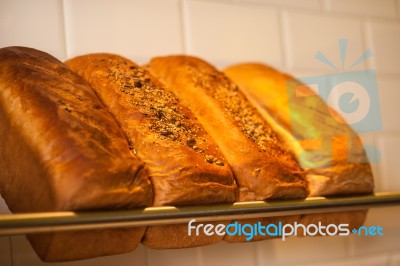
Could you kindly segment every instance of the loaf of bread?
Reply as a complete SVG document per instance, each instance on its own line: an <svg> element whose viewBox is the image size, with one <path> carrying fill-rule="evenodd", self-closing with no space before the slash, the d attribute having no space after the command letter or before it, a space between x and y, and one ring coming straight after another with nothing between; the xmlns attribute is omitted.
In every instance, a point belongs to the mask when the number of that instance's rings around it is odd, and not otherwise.
<svg viewBox="0 0 400 266"><path fill-rule="evenodd" d="M232 79L274 129L289 149L293 152L306 173L310 192L309 196L326 196L371 193L373 189L373 180L371 168L360 140L357 135L336 112L329 108L324 101L309 88L292 77L262 64L254 64L250 63L231 66L224 70L225 74Z"/></svg>
<svg viewBox="0 0 400 266"><path fill-rule="evenodd" d="M106 54L92 54L74 58L65 62L69 67L78 73L90 83L102 101L107 106L123 129L128 138L131 150L143 161L153 186L154 194L153 206L160 206L171 205L176 206L235 202L237 198L237 189L233 175L228 164L211 137L207 133L189 110L180 103L173 93L167 91L152 75L129 60L116 55ZM153 248L178 248L198 246L215 243L221 240L221 236L216 235L212 237L204 235L197 236L188 236L186 225L152 226L147 229L143 242L147 246Z"/></svg>
<svg viewBox="0 0 400 266"><path fill-rule="evenodd" d="M199 121L214 139L229 163L235 176L239 189L239 200L244 201L270 199L302 198L307 196L306 184L303 172L290 152L282 148L281 144L270 127L261 116L255 108L251 106L244 95L238 90L237 86L223 74L207 63L197 58L186 56L153 57L147 68L166 85L166 87L174 92L184 105L188 106L196 116Z"/></svg>
<svg viewBox="0 0 400 266"><path fill-rule="evenodd" d="M125 209L152 205L152 189L143 165L138 158L130 153L127 140L116 122L99 100L86 82L55 58L41 51L22 47L0 48L0 191L10 210L15 213L32 212L94 210L105 209ZM28 237L39 256L46 261L59 261L80 259L104 255L124 253L133 250L142 238L145 228L102 230L96 231L32 235ZM130 241L124 241L128 237Z"/></svg>
<svg viewBox="0 0 400 266"><path fill-rule="evenodd" d="M281 144L271 128L262 118L233 83L223 74L207 63L197 58L186 56L172 56L166 57L153 58L147 68L164 83L168 89L172 90L183 103L190 108L204 127L215 140L231 167L236 179L239 189L239 201L245 201L271 199L304 198L307 194L306 182L302 171L290 152L282 148ZM266 225L279 219L284 223L289 223L295 220L294 216L286 217L264 218L256 220ZM225 235L224 240L228 242L242 242L247 240L245 236L233 236ZM245 219L237 221L241 224L257 222L253 219ZM252 240L268 239L270 236L258 236Z"/></svg>

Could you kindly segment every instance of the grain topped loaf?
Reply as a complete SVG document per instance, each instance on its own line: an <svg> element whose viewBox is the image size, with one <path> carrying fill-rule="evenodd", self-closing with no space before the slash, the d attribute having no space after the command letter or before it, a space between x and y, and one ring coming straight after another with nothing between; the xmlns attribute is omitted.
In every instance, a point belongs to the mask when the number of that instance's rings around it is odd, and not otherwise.
<svg viewBox="0 0 400 266"><path fill-rule="evenodd" d="M172 92L168 91L160 82L147 71L126 58L110 54L90 54L77 57L67 61L66 64L89 82L103 102L112 113L128 137L130 148L144 163L154 189L153 206L175 205L174 206L209 204L233 202L237 200L237 189L234 177L229 166L219 148L197 120L190 110L183 105ZM218 242L223 238L217 235L212 237L202 236L189 238L186 226L180 225L177 230L169 230L170 226L155 226L149 227L144 238L144 242L147 246L155 248L177 248L204 245Z"/></svg>
<svg viewBox="0 0 400 266"><path fill-rule="evenodd" d="M307 195L306 183L303 172L290 152L284 149L272 129L238 89L238 87L223 74L206 62L194 57L186 56L154 57L147 66L150 72L162 81L170 91L176 94L180 101L191 109L205 129L214 139L231 167L236 179L239 189L239 201L281 198L301 198Z"/></svg>

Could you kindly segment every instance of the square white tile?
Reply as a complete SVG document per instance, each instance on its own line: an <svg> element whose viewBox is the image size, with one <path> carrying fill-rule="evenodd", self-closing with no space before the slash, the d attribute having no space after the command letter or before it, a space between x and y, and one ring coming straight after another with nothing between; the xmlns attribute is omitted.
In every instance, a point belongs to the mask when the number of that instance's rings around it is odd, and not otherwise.
<svg viewBox="0 0 400 266"><path fill-rule="evenodd" d="M380 254L376 255L359 257L350 257L345 260L331 261L321 262L314 264L308 265L311 266L383 266L387 265L388 261L388 258L386 254Z"/></svg>
<svg viewBox="0 0 400 266"><path fill-rule="evenodd" d="M394 114L400 113L400 106L398 103L397 99L400 99L400 77L394 76L390 76L378 75L377 81L381 115L382 119L382 132L396 132L400 131L400 125L398 117Z"/></svg>
<svg viewBox="0 0 400 266"><path fill-rule="evenodd" d="M197 248L190 248L186 249L175 249L177 250L170 249L164 250L146 249L147 266L157 266L161 265L166 266L188 266L186 265L200 266L198 262L198 255Z"/></svg>
<svg viewBox="0 0 400 266"><path fill-rule="evenodd" d="M381 165L382 165L381 152L377 144L376 139L378 134L374 133L360 133L359 135L363 144L364 145L368 145L366 146L371 147L370 154L367 153L368 158L371 165L374 181L374 191L377 192L385 192L384 187L382 183L384 182L382 179L380 171Z"/></svg>
<svg viewBox="0 0 400 266"><path fill-rule="evenodd" d="M377 142L377 146L381 154L380 179L381 179L382 189L385 191L400 191L400 182L399 173L398 169L399 165L397 160L400 156L400 134L391 134L389 133L385 134L383 133L378 135ZM399 243L400 245L400 238Z"/></svg>
<svg viewBox="0 0 400 266"><path fill-rule="evenodd" d="M395 207L375 208L370 209L365 223L363 224L368 227L373 226L380 226L382 229L383 236L365 236L365 234L359 236L351 234L348 238L350 244L348 249L349 255L358 257L385 252L397 251L400 245L400 234L398 221L400 220L400 206Z"/></svg>
<svg viewBox="0 0 400 266"><path fill-rule="evenodd" d="M351 66L354 64L364 51L363 41L361 29L361 24L359 20L346 17L338 17L330 15L304 12L303 13L290 11L284 13L283 19L283 23L285 55L287 66L291 71L304 70L324 71L326 73L336 73L349 71ZM347 45L342 59L339 44L340 39L347 39ZM318 51L328 60L323 61L315 59ZM350 70L357 70L365 68L364 61L357 66L355 66ZM329 66L328 61L333 65Z"/></svg>
<svg viewBox="0 0 400 266"><path fill-rule="evenodd" d="M300 263L304 263L308 264L317 261L327 261L344 258L346 255L347 240L345 238L337 236L333 237L311 237L288 237L286 241L278 240L274 240L275 255L275 259L274 263L277 265L290 265ZM265 262L269 261L268 257L265 257Z"/></svg>
<svg viewBox="0 0 400 266"><path fill-rule="evenodd" d="M132 252L124 254L118 255L101 257L90 259L76 261L66 262L61 263L64 266L85 266L89 265L104 266L116 265L121 266L131 266L134 262L134 264L139 266L146 265L146 251L143 246L139 245L136 250ZM27 239L23 236L14 236L12 238L13 266L56 266L61 264L59 263L52 263L42 262L36 254Z"/></svg>
<svg viewBox="0 0 400 266"><path fill-rule="evenodd" d="M396 18L396 1L392 0L328 0L327 5L329 11L347 14L358 15L369 17Z"/></svg>
<svg viewBox="0 0 400 266"><path fill-rule="evenodd" d="M400 55L399 51L400 43L400 22L383 22L371 21L367 24L367 28L366 35L367 44L371 49L374 54L373 61L375 63L375 67L378 72L397 74L400 74L400 68L398 67L398 63L400 60Z"/></svg>
<svg viewBox="0 0 400 266"><path fill-rule="evenodd" d="M255 242L255 246L256 254L255 253L257 265L276 265L277 259L275 249L275 245L274 243L278 241L282 241L279 239L276 239L272 240L267 240Z"/></svg>
<svg viewBox="0 0 400 266"><path fill-rule="evenodd" d="M237 265L256 266L255 247L255 242L241 243L228 243L222 242L217 244L203 247L201 247L200 256L200 266L228 266Z"/></svg>
<svg viewBox="0 0 400 266"><path fill-rule="evenodd" d="M63 21L62 4L61 0L44 0L40 1L32 0L0 0L0 47L13 46L25 46L41 50L50 54L63 61L66 57L65 50L64 28Z"/></svg>
<svg viewBox="0 0 400 266"><path fill-rule="evenodd" d="M253 61L263 62L274 65L280 65L282 62L278 12L274 8L270 8L263 5L258 5L242 3L216 2L208 1L194 1L184 1L185 38L186 42L187 52L203 58L221 67L240 62Z"/></svg>
<svg viewBox="0 0 400 266"><path fill-rule="evenodd" d="M179 53L183 52L182 45L180 6L178 0L166 0L162 1L152 0L139 0L135 1L123 0L116 0L111 2L106 0L66 0L64 5L66 25L68 57L89 53L101 52L116 53L134 60L138 63L144 63L154 56Z"/></svg>
<svg viewBox="0 0 400 266"><path fill-rule="evenodd" d="M390 262L389 266L400 266L400 251L396 252L392 254L391 255Z"/></svg>

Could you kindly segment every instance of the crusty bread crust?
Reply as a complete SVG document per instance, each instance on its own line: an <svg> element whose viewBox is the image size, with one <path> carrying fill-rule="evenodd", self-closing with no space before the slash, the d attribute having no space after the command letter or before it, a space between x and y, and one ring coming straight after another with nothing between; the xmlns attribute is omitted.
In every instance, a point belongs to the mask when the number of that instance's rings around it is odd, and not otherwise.
<svg viewBox="0 0 400 266"><path fill-rule="evenodd" d="M319 196L342 195L370 193L373 191L373 178L371 168L360 140L356 133L349 127L339 115L327 106L319 96L315 95L312 90L290 76L262 64L249 63L232 66L224 70L225 74L238 84L241 90L271 125L290 150L294 153L306 172L309 186L310 196ZM297 102L292 100L290 109L289 104L288 86L300 94L307 95L313 97L301 97L301 101ZM312 149L317 152L305 152Z"/></svg>
<svg viewBox="0 0 400 266"><path fill-rule="evenodd" d="M164 83L168 89L174 92L183 104L189 107L210 135L214 138L232 169L239 187L239 201L281 198L301 198L307 195L305 178L302 171L290 152L282 148L280 143L271 128L258 113L256 109L250 105L246 98L228 78L209 64L197 58L186 56L153 57L147 68Z"/></svg>
<svg viewBox="0 0 400 266"><path fill-rule="evenodd" d="M116 55L106 54L92 54L74 58L65 62L69 67L84 77L92 86L100 98L113 114L128 138L131 149L144 163L153 185L154 195L153 206L173 205L177 206L234 202L237 198L237 187L231 170L215 143L198 122L192 113L180 103L173 93L166 91L158 81L146 71L127 59ZM192 241L188 241L186 224L176 226L154 226L148 228L143 241L145 245L154 248L181 248L215 243L221 240L221 236L207 237L192 237Z"/></svg>
<svg viewBox="0 0 400 266"><path fill-rule="evenodd" d="M142 164L137 157L130 154L127 141L118 125L96 96L88 84L81 78L67 68L64 64L48 54L33 49L21 47L8 47L0 50L0 192L12 212L68 211L104 209L124 209L150 205L152 200L152 188ZM134 243L125 244L109 230L106 238L121 245L117 248L105 245L103 249L95 249L99 241L105 240L102 235L86 234L86 241L82 242L77 238L71 238L66 245L60 245L66 239L56 233L43 236L30 236L31 242L39 255L45 260L50 261L69 259L79 259L113 253L117 254L133 250L143 234L144 228L127 230ZM64 257L65 250L72 248L77 251L68 258ZM52 240L56 247L49 253L49 244Z"/></svg>

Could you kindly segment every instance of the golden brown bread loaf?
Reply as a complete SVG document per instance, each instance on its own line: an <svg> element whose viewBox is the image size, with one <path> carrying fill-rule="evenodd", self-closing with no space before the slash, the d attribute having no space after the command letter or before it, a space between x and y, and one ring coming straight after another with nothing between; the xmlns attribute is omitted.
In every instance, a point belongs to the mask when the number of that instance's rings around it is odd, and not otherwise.
<svg viewBox="0 0 400 266"><path fill-rule="evenodd" d="M236 86L220 72L202 60L193 57L183 56L172 56L168 57L153 58L147 68L163 82L178 96L180 100L194 112L199 121L216 141L231 167L237 181L239 189L239 200L244 201L285 198L301 198L307 196L306 183L302 171L290 153L283 149L271 128L238 90ZM273 222L278 219L284 223L291 223L298 216L255 219L248 219L238 220L240 224L259 222L265 224ZM233 236L225 235L224 240L228 242L245 242L245 236ZM253 240L269 239L269 236L257 236Z"/></svg>
<svg viewBox="0 0 400 266"><path fill-rule="evenodd" d="M305 169L309 186L310 196L322 196L369 193L373 192L373 179L370 165L358 136L338 115L325 104L321 98L313 93L311 89L305 86L290 76L264 65L248 63L232 66L225 69L224 73L235 82L264 117L295 154L301 165ZM289 95L297 98L289 103ZM306 96L307 97L297 97L295 93Z"/></svg>
<svg viewBox="0 0 400 266"><path fill-rule="evenodd" d="M168 89L174 92L184 105L188 106L196 116L199 121L214 139L229 163L235 176L239 189L239 201L281 198L301 198L307 196L306 183L302 171L296 161L288 151L283 149L271 128L250 104L245 97L226 76L207 63L197 58L186 56L170 56L153 58L147 68L166 85Z"/></svg>
<svg viewBox="0 0 400 266"><path fill-rule="evenodd" d="M223 156L211 138L188 109L180 104L179 100L170 92L166 91L158 81L145 70L128 60L117 55L105 54L94 54L77 57L69 60L65 63L89 82L105 105L109 108L129 139L131 149L139 158L143 160L154 188L153 206L173 205L177 206L234 202L237 197L237 189L233 175ZM210 237L205 235L197 237L188 236L186 224L173 226L152 226L147 229L143 242L147 246L153 248L176 248L191 247L215 243L222 239L217 235Z"/></svg>
<svg viewBox="0 0 400 266"><path fill-rule="evenodd" d="M150 205L152 200L152 189L143 165L138 158L130 153L125 136L112 116L105 108L85 81L52 56L34 49L19 47L0 48L0 192L12 212L70 211L104 209L124 209ZM145 228L105 230L96 232L58 233L42 235L32 235L28 237L40 257L46 261L56 261L80 259L104 255L123 253L133 250L140 241ZM130 242L124 241L128 235Z"/></svg>

